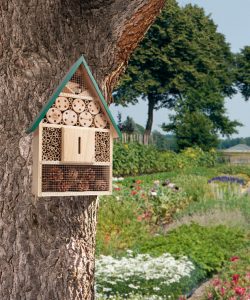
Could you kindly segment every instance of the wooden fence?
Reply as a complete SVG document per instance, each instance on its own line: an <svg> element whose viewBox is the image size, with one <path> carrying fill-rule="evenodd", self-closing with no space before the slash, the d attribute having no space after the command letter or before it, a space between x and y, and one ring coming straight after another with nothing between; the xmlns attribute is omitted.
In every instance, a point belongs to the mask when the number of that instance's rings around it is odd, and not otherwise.
<svg viewBox="0 0 250 300"><path fill-rule="evenodd" d="M131 143L136 142L142 144L154 144L154 140L152 135L150 135L148 139L148 143L145 143L144 137L143 134L134 134L122 133L122 143Z"/></svg>

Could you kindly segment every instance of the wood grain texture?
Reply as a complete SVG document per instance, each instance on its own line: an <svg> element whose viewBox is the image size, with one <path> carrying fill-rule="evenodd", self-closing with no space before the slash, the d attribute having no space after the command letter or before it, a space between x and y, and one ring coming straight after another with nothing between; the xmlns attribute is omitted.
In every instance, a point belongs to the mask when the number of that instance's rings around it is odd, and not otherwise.
<svg viewBox="0 0 250 300"><path fill-rule="evenodd" d="M93 163L95 160L94 150L95 148L95 131L90 128L72 128L62 127L62 162L69 163Z"/></svg>
<svg viewBox="0 0 250 300"><path fill-rule="evenodd" d="M0 147L0 300L49 300L94 299L94 258L97 203L96 197L59 197L35 199L31 193L32 155L31 151L32 135L27 136L25 132L70 66L83 54L86 58L95 77L108 102L117 79L125 67L129 56L163 5L164 0L133 0L129 1L119 0L40 0L0 0L0 7Z"/></svg>

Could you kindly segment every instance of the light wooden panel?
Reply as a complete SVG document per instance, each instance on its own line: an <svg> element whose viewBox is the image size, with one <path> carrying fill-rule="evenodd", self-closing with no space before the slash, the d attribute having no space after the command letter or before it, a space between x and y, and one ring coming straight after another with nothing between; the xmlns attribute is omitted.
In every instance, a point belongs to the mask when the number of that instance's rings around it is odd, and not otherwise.
<svg viewBox="0 0 250 300"><path fill-rule="evenodd" d="M60 97L64 97L78 99L88 100L92 100L95 99L91 96L86 94L87 95L83 94L78 94L66 93L62 92L64 93L60 93Z"/></svg>
<svg viewBox="0 0 250 300"><path fill-rule="evenodd" d="M64 196L97 196L106 195L110 195L113 193L110 191L95 191L77 192L73 192L69 191L71 192L43 192L38 196L47 197L52 197L57 196L55 197Z"/></svg>
<svg viewBox="0 0 250 300"><path fill-rule="evenodd" d="M62 162L67 163L94 163L95 155L94 151L95 139L95 131L88 128L74 128L62 127Z"/></svg>
<svg viewBox="0 0 250 300"><path fill-rule="evenodd" d="M40 163L41 157L41 138L39 135L39 126L38 129L34 132L33 137L32 146L33 156L33 160L32 179L33 177L32 184L32 193L35 195L40 196L41 188L41 167ZM40 131L41 133L41 129L40 127Z"/></svg>

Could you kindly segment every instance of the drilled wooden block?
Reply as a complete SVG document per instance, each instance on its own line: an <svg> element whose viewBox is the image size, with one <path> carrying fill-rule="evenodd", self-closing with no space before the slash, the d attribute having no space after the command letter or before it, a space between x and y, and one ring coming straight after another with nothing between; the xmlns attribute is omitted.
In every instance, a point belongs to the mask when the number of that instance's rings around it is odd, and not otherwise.
<svg viewBox="0 0 250 300"><path fill-rule="evenodd" d="M108 119L103 111L99 102L95 97L91 97L94 100L84 99L84 94L89 95L89 91L80 77L75 76L66 87L67 89L57 98L55 103L51 107L43 120L43 123L57 124L73 126L89 127L106 129L110 128L110 125ZM72 91L71 88L77 86L81 92L80 94ZM83 99L78 98L82 95Z"/></svg>
<svg viewBox="0 0 250 300"><path fill-rule="evenodd" d="M60 161L61 159L61 139L62 135L61 132L61 128L45 127L43 127L42 132L42 160L51 161Z"/></svg>
<svg viewBox="0 0 250 300"><path fill-rule="evenodd" d="M110 133L108 132L96 132L95 135L95 161L98 162L110 162L111 158L110 157Z"/></svg>

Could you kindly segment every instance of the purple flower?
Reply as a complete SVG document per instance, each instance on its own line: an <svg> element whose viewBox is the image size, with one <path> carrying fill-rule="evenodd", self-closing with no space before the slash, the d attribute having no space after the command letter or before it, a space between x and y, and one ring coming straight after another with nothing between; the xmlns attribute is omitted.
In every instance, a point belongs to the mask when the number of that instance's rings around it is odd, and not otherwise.
<svg viewBox="0 0 250 300"><path fill-rule="evenodd" d="M242 185L246 184L245 183L243 179L237 177L229 176L216 176L218 177L214 177L208 180L208 184L209 183L216 181L228 183L236 183Z"/></svg>

